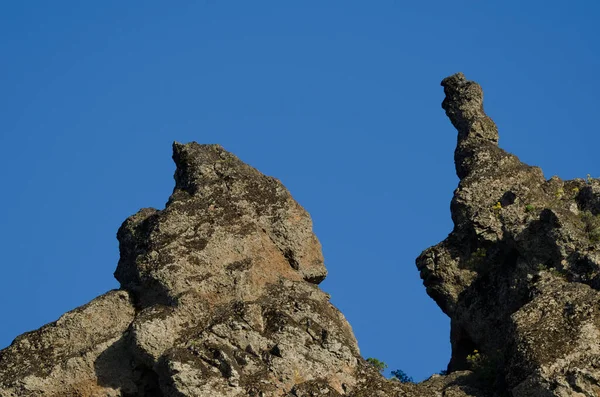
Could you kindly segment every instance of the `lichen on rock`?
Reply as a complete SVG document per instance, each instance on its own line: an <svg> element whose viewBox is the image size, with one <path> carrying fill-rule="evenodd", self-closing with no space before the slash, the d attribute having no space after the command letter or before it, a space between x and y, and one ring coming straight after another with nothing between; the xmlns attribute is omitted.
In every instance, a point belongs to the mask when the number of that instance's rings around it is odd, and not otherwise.
<svg viewBox="0 0 600 397"><path fill-rule="evenodd" d="M459 73L442 80L446 97L442 105L458 132L455 161L460 183L454 194L451 207L454 230L443 242L424 251L416 261L429 294L451 319L452 358L449 367L450 371L473 368L473 351L493 376L487 379L489 388L498 394L507 393L514 396L537 396L596 395L600 389L599 342L594 337L599 331L600 319L592 302L600 302L599 285L600 260L595 218L598 213L599 182L593 179L564 181L557 177L546 180L539 168L529 166L498 147L498 131L494 123L483 111L483 94L480 86ZM585 316L571 314L583 310Z"/></svg>
<svg viewBox="0 0 600 397"><path fill-rule="evenodd" d="M459 185L450 204L454 228L445 240L421 253L416 262L428 293L451 319L452 354L446 375L435 375L418 385L386 379L362 357L350 325L318 285L327 274L319 242L313 232L311 218L277 179L262 174L219 146L174 143L175 187L164 209L144 208L125 220L118 232L120 256L115 275L121 286L66 314L53 323L19 337L0 353L0 397L57 396L171 397L202 396L306 397L311 396L381 397L535 396L596 396L600 394L600 181L591 178L566 181L554 176L547 181L540 169L525 164L499 147L497 125L484 113L482 88L459 73L441 81L446 97L441 105L458 131L455 162Z"/></svg>
<svg viewBox="0 0 600 397"><path fill-rule="evenodd" d="M120 258L115 274L122 287L62 316L57 322L17 338L10 347L0 352L0 396L120 396L125 397L353 395L371 390L374 384L381 390L400 390L404 387L385 379L362 359L351 327L318 285L327 275L319 242L313 232L311 218L277 179L263 175L217 145L173 144L173 156L176 166L174 191L163 210L144 208L124 221L118 232Z"/></svg>

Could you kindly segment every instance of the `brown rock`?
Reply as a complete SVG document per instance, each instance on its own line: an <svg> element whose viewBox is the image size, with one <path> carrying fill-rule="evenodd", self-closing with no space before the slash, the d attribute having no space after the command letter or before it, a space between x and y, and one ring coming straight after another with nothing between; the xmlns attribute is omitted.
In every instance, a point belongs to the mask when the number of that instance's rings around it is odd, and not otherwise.
<svg viewBox="0 0 600 397"><path fill-rule="evenodd" d="M278 180L261 174L217 145L174 144L175 188L164 210L145 208L127 219L118 231L121 256L115 273L122 290L107 293L41 329L18 337L12 345L0 352L0 397L31 396L146 396L169 397L196 396L353 396L438 396L453 397L499 395L528 396L596 396L600 391L600 251L600 181L545 179L540 169L526 164L498 147L498 130L483 110L482 88L459 73L442 81L446 97L442 105L459 134L454 158L460 182L451 204L454 229L445 241L424 251L416 261L428 293L451 319L452 356L447 376L435 375L418 385L386 379L362 358L350 326L317 285L326 277L320 245L312 230L311 218Z"/></svg>
<svg viewBox="0 0 600 397"><path fill-rule="evenodd" d="M21 335L7 348L0 352L0 397L42 396L119 396L137 388L133 382L133 368L129 365L130 357L125 347L126 331L134 316L134 310L126 291L110 291L87 304L63 315L57 321L32 332Z"/></svg>
<svg viewBox="0 0 600 397"><path fill-rule="evenodd" d="M123 290L110 292L87 305L66 314L55 323L17 338L11 346L0 353L0 396L120 396L124 397L145 396L356 396L379 395L434 396L437 390L455 390L452 395L463 396L451 378L434 380L424 387L387 380L361 358L352 330L342 314L329 303L329 296L317 287L326 275L319 243L312 231L311 218L277 180L263 175L217 145L175 144L173 157L177 166L174 191L164 210L145 208L127 219L118 231L121 255L115 275Z"/></svg>
<svg viewBox="0 0 600 397"><path fill-rule="evenodd" d="M599 245L600 237L599 200L600 184L596 179L564 181L557 177L545 180L540 168L528 166L497 146L498 137L496 126L484 112L481 87L459 73L443 80L446 97L442 105L458 132L458 140L455 156L459 185L455 192L451 207L454 229L445 241L424 251L416 261L428 293L451 318L452 358L448 368L453 371L471 368L492 394L519 396L596 396L600 387L599 314L597 310L600 268Z"/></svg>

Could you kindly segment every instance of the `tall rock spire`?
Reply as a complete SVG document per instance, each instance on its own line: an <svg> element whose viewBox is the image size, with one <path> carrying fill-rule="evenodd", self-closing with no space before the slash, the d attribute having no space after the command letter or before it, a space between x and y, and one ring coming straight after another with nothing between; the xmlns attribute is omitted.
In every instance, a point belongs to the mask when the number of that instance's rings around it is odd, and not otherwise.
<svg viewBox="0 0 600 397"><path fill-rule="evenodd" d="M498 144L498 130L492 119L485 114L483 107L483 91L480 85L475 82L467 80L460 72L444 79L441 84L444 88L445 98L441 106L458 132L457 147L455 153L455 160L458 177L462 179L472 170L474 153L478 147Z"/></svg>
<svg viewBox="0 0 600 397"><path fill-rule="evenodd" d="M121 255L115 274L121 286L62 316L55 322L20 336L0 354L0 397L76 396L81 397L296 397L327 396L331 397L402 396L409 397L510 395L515 396L596 396L600 391L600 183L593 178L564 181L556 176L546 180L540 168L527 165L498 146L498 132L492 120L484 113L482 88L459 73L444 79L444 109L459 133L454 157L460 181L450 205L454 229L445 240L423 252L415 261L428 293L451 319L452 355L446 376L436 375L418 385L386 379L361 357L351 326L319 287L326 274L322 253L309 216L277 179L263 175L218 145L174 144L175 187L164 209L144 208L128 218L117 233Z"/></svg>
<svg viewBox="0 0 600 397"><path fill-rule="evenodd" d="M441 84L444 88L445 98L442 103L442 107L452 123L458 131L458 137L459 141L471 139L479 139L498 144L498 131L496 126L492 119L485 114L483 107L483 91L480 85L476 82L467 80L463 74L459 72L442 80Z"/></svg>
<svg viewBox="0 0 600 397"><path fill-rule="evenodd" d="M451 207L454 229L445 240L423 252L416 261L428 293L451 319L452 358L448 370L453 371L472 368L495 393L517 396L549 396L594 395L600 391L600 371L595 363L600 361L600 310L595 302L600 302L600 231L599 207L600 183L594 179L565 181L557 177L546 180L540 168L526 165L515 156L498 147L498 132L494 122L483 112L483 92L480 86L458 73L441 81L446 95L442 105L458 133L455 161L460 182L452 200Z"/></svg>

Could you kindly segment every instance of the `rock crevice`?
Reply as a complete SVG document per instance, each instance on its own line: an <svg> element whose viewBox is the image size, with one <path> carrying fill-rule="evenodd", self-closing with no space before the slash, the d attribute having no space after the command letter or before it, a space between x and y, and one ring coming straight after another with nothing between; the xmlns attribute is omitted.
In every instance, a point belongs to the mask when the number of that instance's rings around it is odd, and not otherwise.
<svg viewBox="0 0 600 397"><path fill-rule="evenodd" d="M600 373L597 368L599 343L592 338L598 331L599 318L592 309L586 317L572 318L564 307L593 306L587 303L599 298L597 284L600 261L596 220L599 181L593 179L564 181L555 176L546 181L540 168L527 165L498 147L498 131L492 120L484 113L482 88L459 73L442 80L446 97L442 105L458 133L455 161L460 183L454 194L451 207L454 229L445 241L424 251L416 261L429 294L451 318L452 357L448 369L452 371L484 366L492 375L486 381L494 393L518 396L596 395L599 390Z"/></svg>
<svg viewBox="0 0 600 397"><path fill-rule="evenodd" d="M219 146L174 143L175 187L164 209L144 208L128 218L118 230L120 256L115 275L121 286L66 314L53 323L19 337L0 353L0 397L57 396L91 397L276 396L296 397L321 396L359 397L374 396L596 396L600 394L600 181L591 178L566 181L554 176L547 181L539 168L527 165L498 146L498 128L483 110L483 89L460 73L442 80L446 97L441 105L458 132L455 163L460 181L450 205L454 228L445 240L423 252L415 261L428 293L450 318L452 352L447 375L435 375L418 385L386 379L362 358L350 325L318 285L327 275L319 242L313 232L311 218L277 179L262 174Z"/></svg>

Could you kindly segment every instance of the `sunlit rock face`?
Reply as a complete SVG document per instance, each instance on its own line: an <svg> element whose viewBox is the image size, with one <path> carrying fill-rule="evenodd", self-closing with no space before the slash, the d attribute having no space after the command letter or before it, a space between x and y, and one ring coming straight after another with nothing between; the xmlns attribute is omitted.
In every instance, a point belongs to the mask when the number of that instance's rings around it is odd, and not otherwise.
<svg viewBox="0 0 600 397"><path fill-rule="evenodd" d="M321 378L338 390L353 384L352 374L357 365L358 348L350 327L344 318L328 301L328 296L317 287L326 275L320 244L313 232L311 218L278 180L263 175L217 145L175 144L173 158L176 164L175 188L164 210L143 209L125 221L118 233L121 255L115 276L133 297L139 312L130 327L130 345L135 360L156 373L160 390L167 395L214 395L218 391L227 396L268 393L275 395L280 391L289 391L297 384Z"/></svg>
<svg viewBox="0 0 600 397"><path fill-rule="evenodd" d="M0 352L0 396L120 396L124 397L145 396L355 396L380 395L433 396L441 390L460 390L464 374L436 378L423 385L404 384L386 379L361 357L352 329L342 314L329 303L329 296L317 287L327 274L319 241L313 233L311 218L278 180L262 174L219 146L174 143L173 158L176 165L174 190L164 209L143 208L124 222L118 232L120 258L115 275L122 289L109 292L36 331L19 336L10 347Z"/></svg>
<svg viewBox="0 0 600 397"><path fill-rule="evenodd" d="M446 97L442 105L459 134L455 154L456 171L460 181L450 205L455 228L443 242L424 251L416 261L428 293L451 319L452 358L449 371L477 368L495 394L509 393L514 396L596 396L600 391L600 305L599 249L600 233L600 181L592 179L564 181L557 177L546 180L541 170L523 163L515 156L498 148L498 129L483 109L482 88L459 73L442 81Z"/></svg>
<svg viewBox="0 0 600 397"><path fill-rule="evenodd" d="M0 353L0 397L56 396L93 397L280 396L405 397L522 396L597 396L600 392L600 279L598 246L600 239L600 182L594 179L563 181L556 177L546 180L539 168L528 166L498 147L498 131L492 119L484 113L482 88L459 73L442 80L446 97L442 105L458 133L455 161L460 182L450 206L455 227L446 240L422 252L416 263L428 293L451 319L452 354L446 375L435 375L418 385L385 378L362 358L350 325L318 285L327 275L319 241L313 233L311 218L278 180L264 175L218 145L174 144L175 188L164 209L144 208L125 220L118 232L120 256L115 275L121 286L60 317L56 322L22 335Z"/></svg>

